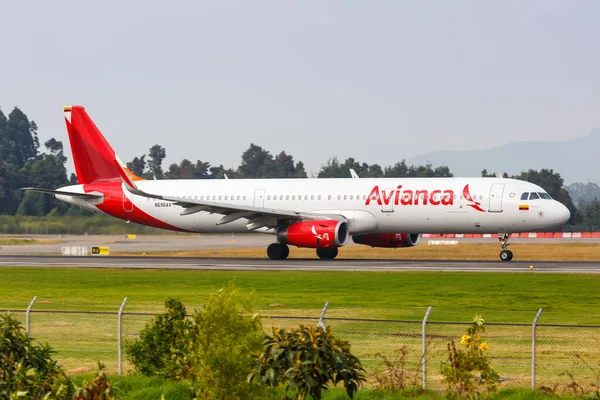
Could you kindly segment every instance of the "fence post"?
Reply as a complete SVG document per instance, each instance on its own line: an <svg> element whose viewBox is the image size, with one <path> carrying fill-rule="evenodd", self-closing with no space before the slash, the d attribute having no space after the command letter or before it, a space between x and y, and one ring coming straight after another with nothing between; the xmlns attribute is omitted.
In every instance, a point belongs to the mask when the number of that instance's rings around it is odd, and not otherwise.
<svg viewBox="0 0 600 400"><path fill-rule="evenodd" d="M37 296L34 296L29 305L26 311L26 334L28 338L30 335L30 312L34 304L37 299Z"/></svg>
<svg viewBox="0 0 600 400"><path fill-rule="evenodd" d="M422 386L424 390L426 387L427 376L426 365L427 362L426 357L427 344L426 343L426 329L427 321L431 311L432 307L429 306L424 317L422 324Z"/></svg>
<svg viewBox="0 0 600 400"><path fill-rule="evenodd" d="M322 328L326 331L326 327L323 320L328 307L329 302L326 302L324 307L321 312L317 326Z"/></svg>
<svg viewBox="0 0 600 400"><path fill-rule="evenodd" d="M119 376L122 375L122 313L128 299L125 297L120 307L118 314L118 372Z"/></svg>
<svg viewBox="0 0 600 400"><path fill-rule="evenodd" d="M537 323L540 317L543 310L543 308L540 308L533 322L532 327L532 382L531 384L533 389L535 390L536 374L536 329Z"/></svg>

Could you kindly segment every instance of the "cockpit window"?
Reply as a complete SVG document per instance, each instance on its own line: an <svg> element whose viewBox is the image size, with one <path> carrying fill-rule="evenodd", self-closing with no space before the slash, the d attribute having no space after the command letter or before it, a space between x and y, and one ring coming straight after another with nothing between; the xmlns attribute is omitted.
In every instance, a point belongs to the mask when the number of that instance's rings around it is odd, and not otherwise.
<svg viewBox="0 0 600 400"><path fill-rule="evenodd" d="M537 192L532 192L531 194L530 192L529 200L539 199L540 197Z"/></svg>
<svg viewBox="0 0 600 400"><path fill-rule="evenodd" d="M529 195L529 192L526 192L521 195L521 200L527 200Z"/></svg>
<svg viewBox="0 0 600 400"><path fill-rule="evenodd" d="M541 198L544 199L552 199L550 195L549 194L544 192L539 192L541 193L538 193Z"/></svg>

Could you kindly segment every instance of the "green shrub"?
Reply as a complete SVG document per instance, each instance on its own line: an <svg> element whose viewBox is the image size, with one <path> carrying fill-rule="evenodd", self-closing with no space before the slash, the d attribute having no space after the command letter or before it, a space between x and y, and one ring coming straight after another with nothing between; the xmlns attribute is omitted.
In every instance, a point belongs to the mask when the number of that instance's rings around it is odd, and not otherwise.
<svg viewBox="0 0 600 400"><path fill-rule="evenodd" d="M136 370L145 375L150 376L156 375L175 380L184 380L189 383L195 396L200 399L247 399L259 394L261 386L247 383L246 378L253 364L252 353L260 350L261 341L264 334L261 322L257 315L251 316L251 308L243 300L238 290L231 284L210 297L204 306L194 312L193 319L187 319L184 305L179 300L169 299L166 303L167 313L158 316L142 330L139 340L127 343L126 353Z"/></svg>
<svg viewBox="0 0 600 400"><path fill-rule="evenodd" d="M98 371L95 377L90 382L84 380L81 386L76 388L72 398L74 400L115 400L115 389L104 371L105 367L102 363L98 362Z"/></svg>
<svg viewBox="0 0 600 400"><path fill-rule="evenodd" d="M251 309L248 303L243 301L238 289L231 285L211 296L203 307L196 311L194 315L194 323L198 335L193 347L193 351L190 356L193 370L193 387L197 398L208 399L247 399L258 395L260 387L247 383L246 378L253 364L252 353L259 351L264 333L261 322L257 314L250 316Z"/></svg>
<svg viewBox="0 0 600 400"><path fill-rule="evenodd" d="M273 336L267 336L263 343L262 351L256 355L256 364L254 370L248 377L249 381L257 380L265 386L277 386L281 383L286 385L283 399L288 399L290 394L296 392L295 399L305 399L308 394L315 400L321 400L323 391L328 389L329 382L335 385L339 382L343 382L347 394L353 398L357 391L359 386L364 380L364 370L358 358L351 354L349 343L338 338L330 328L326 330L321 327L300 325L299 329L291 330L283 330L279 328L273 328Z"/></svg>
<svg viewBox="0 0 600 400"><path fill-rule="evenodd" d="M140 339L126 342L124 347L127 358L131 361L134 366L135 370L147 376L161 376L169 379L178 380L191 378L191 368L189 356L191 350L190 346L197 340L197 331L192 321L186 318L186 310L182 302L176 299L168 299L165 303L166 313L157 315L140 333Z"/></svg>
<svg viewBox="0 0 600 400"><path fill-rule="evenodd" d="M447 346L448 350L448 361L442 364L441 370L446 386L446 397L450 399L463 398L481 398L496 392L499 381L499 376L491 365L491 359L488 354L488 344L481 338L480 333L485 332L484 321L480 316L475 316L472 324L467 330L467 334L462 337L460 343L463 347L458 349L453 339Z"/></svg>
<svg viewBox="0 0 600 400"><path fill-rule="evenodd" d="M54 399L61 398L67 398L71 392L71 384L62 369L52 357L53 351L47 344L36 345L31 338L27 336L25 331L17 320L10 313L0 317L0 399L18 398L29 399L40 399L46 397Z"/></svg>

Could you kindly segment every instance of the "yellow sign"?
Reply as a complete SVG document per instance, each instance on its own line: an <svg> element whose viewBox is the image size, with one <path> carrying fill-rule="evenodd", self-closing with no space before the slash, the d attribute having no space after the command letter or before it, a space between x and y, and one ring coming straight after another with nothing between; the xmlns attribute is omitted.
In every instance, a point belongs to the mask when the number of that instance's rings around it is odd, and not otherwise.
<svg viewBox="0 0 600 400"><path fill-rule="evenodd" d="M97 247L92 247L92 255L109 255L109 247L103 247L95 246Z"/></svg>
<svg viewBox="0 0 600 400"><path fill-rule="evenodd" d="M126 237L126 239L136 239L136 235L134 234L127 234Z"/></svg>

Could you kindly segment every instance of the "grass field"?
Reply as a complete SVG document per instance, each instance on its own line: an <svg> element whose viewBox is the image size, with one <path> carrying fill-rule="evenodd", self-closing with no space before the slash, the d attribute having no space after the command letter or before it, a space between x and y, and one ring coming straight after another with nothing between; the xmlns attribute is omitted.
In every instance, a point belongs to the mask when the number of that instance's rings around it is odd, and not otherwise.
<svg viewBox="0 0 600 400"><path fill-rule="evenodd" d="M0 295L0 309L24 309L34 295L39 296L35 309L116 311L124 297L129 297L127 311L160 311L167 297L180 298L191 310L201 304L208 294L233 281L246 293L252 295L256 309L262 313L281 315L317 315L325 302L330 301L329 317L344 317L410 319L421 320L428 305L433 307L432 320L468 321L476 312L485 315L490 321L530 323L540 307L545 309L541 322L595 324L600 324L600 311L597 289L600 285L600 275L538 274L534 270L527 273L361 272L313 272L291 271L280 272L136 270L64 269L4 267L0 269L0 281L4 283Z"/></svg>
<svg viewBox="0 0 600 400"><path fill-rule="evenodd" d="M41 239L19 238L0 238L0 246L13 245L24 245L47 244L58 244L63 242L61 240L45 239Z"/></svg>
<svg viewBox="0 0 600 400"><path fill-rule="evenodd" d="M475 243L461 242L457 245L427 245L427 241L423 239L423 243L411 248L389 249L354 245L340 248L338 259L434 259L467 260L498 260L500 246L496 243ZM542 261L546 260L557 261L600 261L600 242L582 242L566 243L556 242L526 243L520 242L511 244L510 248L515 254L514 260L528 261L535 260ZM177 257L208 257L231 258L266 258L266 252L265 248L232 248L226 249L168 252L146 252L145 255ZM316 258L315 250L311 249L290 247L290 258ZM113 253L117 255L142 255L145 253Z"/></svg>
<svg viewBox="0 0 600 400"><path fill-rule="evenodd" d="M517 273L373 272L259 272L71 269L2 267L0 273L3 289L0 293L0 309L25 309L34 294L38 296L31 322L33 337L47 341L57 349L59 359L73 374L93 371L96 360L103 360L111 372L116 370L116 344L117 322L115 313L124 297L128 297L126 312L161 312L166 297L180 298L192 311L202 305L207 296L232 281L252 298L256 312L285 318L264 318L265 326L295 326L299 323L315 323L325 301L331 303L325 321L351 343L370 370L382 365L374 353L383 352L390 356L402 346L409 346L409 367L418 370L421 342L421 321L428 305L433 307L428 328L430 340L430 383L440 385L439 366L445 355L445 344L452 338L460 338L474 314L481 314L489 324L486 335L501 375L510 378L508 386L526 386L529 380L530 366L531 323L538 309L545 308L539 323L579 325L573 328L538 327L539 382L548 382L572 366L583 379L589 380L590 374L576 359L575 354L587 354L597 366L600 329L584 328L580 325L600 325L600 311L597 289L600 285L600 275ZM128 314L124 316L123 331L126 339L134 338L152 316ZM373 318L411 320L415 322L340 321L335 318ZM74 314L51 310L111 311L113 314ZM493 323L524 323L524 326L497 326ZM440 321L455 321L460 323L447 325Z"/></svg>

